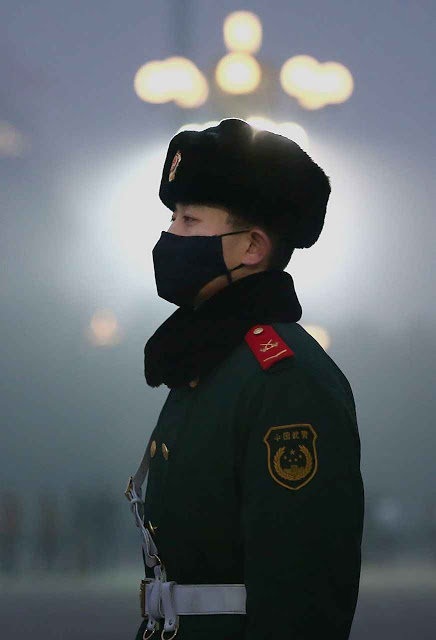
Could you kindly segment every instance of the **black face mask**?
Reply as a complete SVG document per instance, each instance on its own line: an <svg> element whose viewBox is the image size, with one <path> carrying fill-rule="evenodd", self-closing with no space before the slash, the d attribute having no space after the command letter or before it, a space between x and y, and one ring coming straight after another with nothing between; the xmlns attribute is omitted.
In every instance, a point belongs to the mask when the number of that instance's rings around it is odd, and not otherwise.
<svg viewBox="0 0 436 640"><path fill-rule="evenodd" d="M182 236L162 231L161 236L152 252L158 296L179 306L186 305L193 306L195 298L203 286L218 276L226 274L230 285L232 281L230 272L245 265L241 264L229 270L225 264L221 237L246 232L250 229L211 236Z"/></svg>

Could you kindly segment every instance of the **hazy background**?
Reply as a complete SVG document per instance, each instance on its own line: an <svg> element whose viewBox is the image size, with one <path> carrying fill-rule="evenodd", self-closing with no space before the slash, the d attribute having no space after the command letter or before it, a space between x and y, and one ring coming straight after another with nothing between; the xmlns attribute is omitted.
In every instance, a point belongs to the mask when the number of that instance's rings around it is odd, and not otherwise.
<svg viewBox="0 0 436 640"><path fill-rule="evenodd" d="M348 378L355 397L362 446L362 470L367 496L361 591L351 638L434 638L436 633L436 503L434 394L436 349L435 254L434 76L436 7L433 1L374 1L236 2L75 0L2 0L0 7L0 66L1 356L0 577L3 626L13 638L106 638L134 638L140 619L137 592L143 569L139 535L124 494L128 478L135 473L169 388L149 389L143 375L144 342L177 307L157 297L150 253L172 215L158 199L160 176L169 141L185 123L248 116L230 100L218 104L211 99L199 109L181 109L173 103L154 105L141 101L132 89L136 70L147 61L184 54L206 73L226 53L221 26L228 13L238 10L252 10L263 22L263 40L257 59L277 71L289 57L301 54L344 63L354 76L354 92L347 102L307 112L277 86L267 111L257 115L300 123L309 135L309 153L331 178L332 191L323 232L313 248L296 251L288 267L304 312L299 324L324 326L332 339L328 352ZM113 341L107 345L96 344L93 328L98 320L113 323Z"/></svg>

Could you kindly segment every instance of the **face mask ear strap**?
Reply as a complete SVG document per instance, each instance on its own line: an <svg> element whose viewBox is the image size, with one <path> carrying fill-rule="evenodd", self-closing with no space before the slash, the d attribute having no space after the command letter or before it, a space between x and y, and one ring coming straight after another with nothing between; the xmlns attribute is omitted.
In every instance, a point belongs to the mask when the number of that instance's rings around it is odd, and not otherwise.
<svg viewBox="0 0 436 640"><path fill-rule="evenodd" d="M232 284L231 271L233 271L244 266L245 266L242 262L239 266L235 267L230 270L226 269L226 273L229 284L230 285ZM221 234L220 237L224 236L225 235L230 235L242 233L249 231L250 231L250 229L246 229L246 230L232 232L224 234Z"/></svg>
<svg viewBox="0 0 436 640"><path fill-rule="evenodd" d="M240 265L233 268L229 270L227 270L226 274L230 285L231 284L232 284L233 281L232 281L230 273L235 270L245 266L242 262Z"/></svg>
<svg viewBox="0 0 436 640"><path fill-rule="evenodd" d="M224 236L237 234L246 232L252 230L250 229L246 229L246 230L231 232L223 234L220 234L220 237Z"/></svg>

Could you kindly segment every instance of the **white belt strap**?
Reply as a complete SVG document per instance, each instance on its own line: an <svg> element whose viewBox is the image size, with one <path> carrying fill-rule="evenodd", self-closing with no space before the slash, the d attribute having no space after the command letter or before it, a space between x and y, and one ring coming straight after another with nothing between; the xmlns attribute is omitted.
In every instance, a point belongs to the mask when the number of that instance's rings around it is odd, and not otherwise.
<svg viewBox="0 0 436 640"><path fill-rule="evenodd" d="M155 578L145 578L141 580L140 599L142 617L148 617L147 630L152 632L143 640L148 640L154 632L159 627L157 621L164 618L164 628L160 637L164 640L164 632L173 632L172 638L176 635L179 624L179 615L240 614L246 614L246 589L244 584L212 584L180 585L173 581L167 581L166 570L159 557L157 547L149 531L144 525L145 511L141 488L149 470L151 438L150 436L143 458L135 475L130 477L125 494L130 503L131 509L134 515L136 526L140 528L141 541L145 562L148 567L153 568Z"/></svg>
<svg viewBox="0 0 436 640"><path fill-rule="evenodd" d="M173 594L176 611L180 615L199 615L222 614L246 614L245 610L246 592L244 584L206 584L180 585L175 583L173 589Z"/></svg>

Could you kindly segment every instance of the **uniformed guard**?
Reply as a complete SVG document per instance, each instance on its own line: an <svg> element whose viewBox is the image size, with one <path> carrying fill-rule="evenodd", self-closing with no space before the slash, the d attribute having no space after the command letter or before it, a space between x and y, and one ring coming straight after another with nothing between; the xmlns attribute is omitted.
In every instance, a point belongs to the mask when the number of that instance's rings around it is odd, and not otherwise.
<svg viewBox="0 0 436 640"><path fill-rule="evenodd" d="M186 640L318 640L325 637L343 640L349 637L359 589L364 498L360 466L360 444L353 393L346 377L317 341L298 324L302 314L291 275L284 271L295 248L312 247L322 231L331 183L321 168L291 139L252 127L243 120L230 118L202 131L182 131L170 141L158 195L173 214L168 232L163 231L152 253L158 295L179 306L149 339L145 347L145 379L152 388L165 384L170 390L135 476L130 477L126 493L141 536L145 575L140 586L141 624L135 640L154 638ZM146 493L141 488L147 475Z"/></svg>

